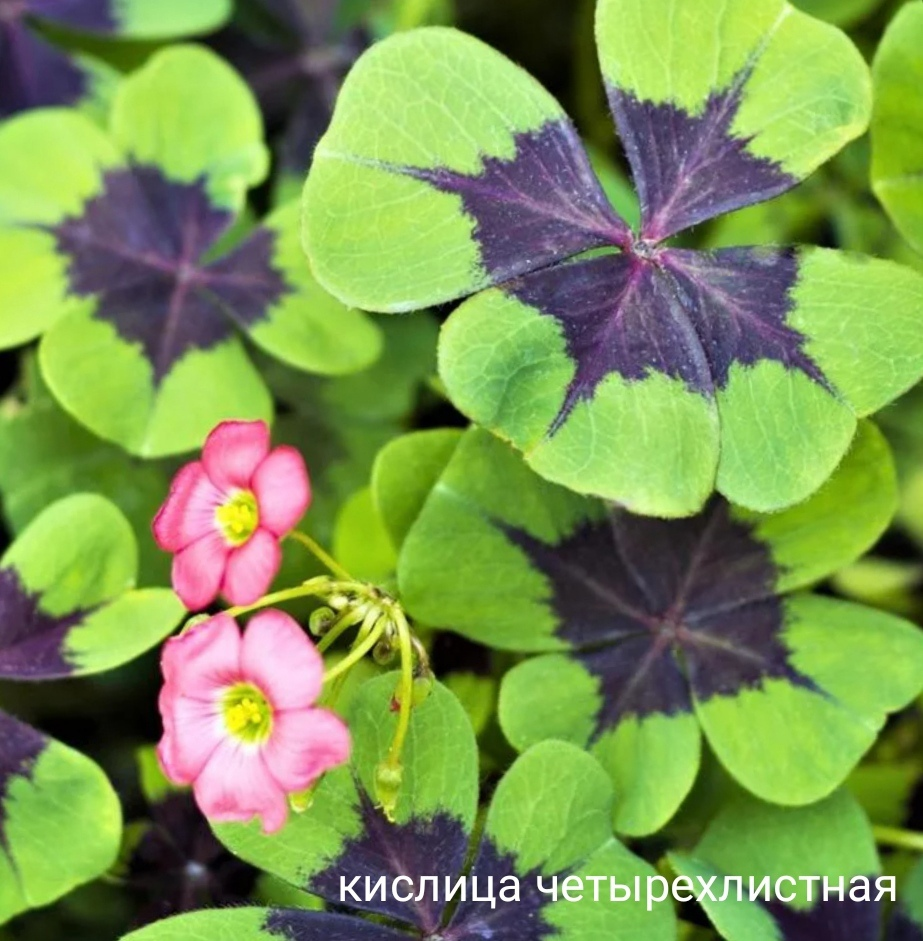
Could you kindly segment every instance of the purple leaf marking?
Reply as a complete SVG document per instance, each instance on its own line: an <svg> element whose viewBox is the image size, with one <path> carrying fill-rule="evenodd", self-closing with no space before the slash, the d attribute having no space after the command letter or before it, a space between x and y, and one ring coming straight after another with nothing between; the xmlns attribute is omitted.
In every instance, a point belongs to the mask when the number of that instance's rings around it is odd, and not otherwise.
<svg viewBox="0 0 923 941"><path fill-rule="evenodd" d="M660 104L638 100L629 93L612 86L607 87L609 100L630 165L640 200L642 215L641 235L646 241L659 242L698 223L780 194L797 184L797 179L786 173L774 161L753 155L746 150L753 138L733 135L732 126L741 104L743 88L752 70L748 69L740 73L728 88L711 94L700 114L694 115L669 102Z"/></svg>
<svg viewBox="0 0 923 941"><path fill-rule="evenodd" d="M732 364L752 365L768 359L800 371L827 388L824 376L804 350L805 337L786 323L798 274L797 256L790 249L732 248L711 253L654 248L646 258L634 253L607 255L546 268L510 282L505 292L560 324L569 356L577 367L550 433L561 426L579 402L592 399L599 384L614 372L629 381L642 379L654 372L682 380L690 391L709 397L726 385Z"/></svg>
<svg viewBox="0 0 923 941"><path fill-rule="evenodd" d="M259 228L227 255L211 263L203 259L230 224L232 216L210 204L202 181L186 184L169 181L157 167L139 166L107 173L103 191L86 204L82 215L66 219L53 230L59 250L70 259L68 271L71 291L78 296L96 298L95 318L111 323L124 341L139 345L151 366L155 383L159 383L188 351L212 349L233 335L235 323L244 329L260 321L291 288L273 264L274 234Z"/></svg>
<svg viewBox="0 0 923 941"><path fill-rule="evenodd" d="M25 5L14 0L0 0L0 118L38 107L74 104L84 96L88 85L87 76L69 57L32 31L24 18L26 10Z"/></svg>
<svg viewBox="0 0 923 941"><path fill-rule="evenodd" d="M5 830L7 812L4 806L13 779L17 777L30 778L35 764L39 757L47 746L47 740L36 730L0 710L0 850L9 850Z"/></svg>
<svg viewBox="0 0 923 941"><path fill-rule="evenodd" d="M70 29L99 33L111 33L118 31L119 21L116 15L114 0L26 0L29 14Z"/></svg>
<svg viewBox="0 0 923 941"><path fill-rule="evenodd" d="M52 616L41 609L41 594L27 592L21 582L15 568L0 569L0 678L24 681L37 681L68 677L74 672L74 665L66 655L66 640L70 631L84 620L91 612L87 610L78 610L62 616Z"/></svg>
<svg viewBox="0 0 923 941"><path fill-rule="evenodd" d="M762 903L772 916L781 930L782 941L876 941L880 934L881 905L877 902L858 902L848 899L819 901L807 911L797 910L778 902ZM904 941L898 937L887 934L888 941ZM913 941L914 936L910 935L906 941Z"/></svg>
<svg viewBox="0 0 923 941"><path fill-rule="evenodd" d="M548 603L557 620L557 634L573 648L573 656L599 681L602 701L596 720L597 736L618 724L624 716L672 715L691 711L692 695L701 701L761 687L767 679L784 679L795 685L815 689L813 682L792 668L782 634L784 623L782 601L775 594L777 570L767 546L755 539L749 527L731 517L727 502L714 497L704 512L693 518L667 521L615 511L608 517L586 523L557 545L550 545L520 530L502 526L509 539L526 553L532 565L546 576L552 595Z"/></svg>
<svg viewBox="0 0 923 941"><path fill-rule="evenodd" d="M488 156L482 158L483 170L475 176L461 174L444 168L428 169L390 166L394 172L427 182L442 192L460 195L465 212L475 223L474 236L480 247L482 263L494 284L598 247L630 245L632 234L605 197L573 125L567 119L547 123L537 131L516 135L516 154L511 160Z"/></svg>

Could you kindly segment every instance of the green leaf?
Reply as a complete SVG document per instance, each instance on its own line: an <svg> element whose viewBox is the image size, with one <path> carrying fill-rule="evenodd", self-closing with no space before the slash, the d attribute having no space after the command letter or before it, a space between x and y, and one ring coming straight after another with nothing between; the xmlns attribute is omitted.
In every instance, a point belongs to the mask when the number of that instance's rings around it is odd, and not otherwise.
<svg viewBox="0 0 923 941"><path fill-rule="evenodd" d="M149 361L138 347L122 342L113 327L94 318L85 306L49 330L38 349L43 377L62 406L96 434L148 459L194 450L200 446L209 429L226 419L272 421L272 400L237 336L205 351L196 350L185 355L158 387L153 386Z"/></svg>
<svg viewBox="0 0 923 941"><path fill-rule="evenodd" d="M237 908L228 910L203 910L160 921L126 935L123 941L274 941L278 941L279 935L266 929L267 910L262 908Z"/></svg>
<svg viewBox="0 0 923 941"><path fill-rule="evenodd" d="M86 757L0 712L0 923L28 909L48 904L103 873L116 861L121 835L121 811L119 799L100 768Z"/></svg>
<svg viewBox="0 0 923 941"><path fill-rule="evenodd" d="M343 506L338 516L333 538L333 553L335 558L353 577L367 581L383 584L393 578L396 561L396 555L390 538L375 504L371 490L367 488L356 492Z"/></svg>
<svg viewBox="0 0 923 941"><path fill-rule="evenodd" d="M757 537L769 545L779 570L777 589L784 592L807 586L837 571L856 559L876 542L893 518L897 508L897 482L890 450L884 438L872 422L862 422L848 454L830 479L807 501L782 512L764 515L738 510L739 517L754 524Z"/></svg>
<svg viewBox="0 0 923 941"><path fill-rule="evenodd" d="M918 3L904 3L890 23L876 54L874 63L875 105L872 127L872 180L874 191L904 238L919 251L923 251L923 141L917 131L923 122L923 10Z"/></svg>
<svg viewBox="0 0 923 941"><path fill-rule="evenodd" d="M299 887L330 898L340 886L336 872L349 872L349 854L366 837L372 841L385 819L373 808L376 767L386 756L398 716L390 708L397 681L395 673L365 683L350 705L348 720L354 741L352 765L330 772L319 785L312 805L305 813L294 816L279 834L266 837L258 827L224 823L215 827L216 834L235 854ZM477 805L477 755L473 732L461 705L439 684L423 704L415 710L404 755L404 781L395 814L398 828L445 817L470 834Z"/></svg>
<svg viewBox="0 0 923 941"><path fill-rule="evenodd" d="M426 174L443 173L477 176L488 160L508 161L516 157L518 136L538 132L550 122L567 122L567 132L589 178L593 175L573 130L557 102L526 73L482 42L453 30L433 27L397 34L372 47L353 68L341 92L331 126L317 147L305 191L305 245L318 281L352 307L389 312L404 312L461 297L499 280L485 265L471 218L464 213L461 197L429 185ZM506 277L536 268L555 257L554 248L512 261ZM412 114L413 132L406 124Z"/></svg>
<svg viewBox="0 0 923 941"><path fill-rule="evenodd" d="M702 514L685 521L651 521L552 485L531 471L509 447L480 429L469 430L456 446L409 529L397 562L401 598L419 621L447 627L494 648L544 654L515 666L503 680L499 706L500 724L513 745L522 750L551 737L591 749L610 774L616 791L615 825L620 832L643 835L663 827L687 794L699 768L702 728L727 769L756 794L795 805L820 799L840 784L873 740L886 714L904 706L923 685L923 637L916 628L879 612L811 596L783 597L792 590L810 585L857 558L879 538L893 515L897 494L893 466L880 432L866 422L842 466L810 500L781 514L761 515L714 500ZM881 672L894 671L894 683L883 684L870 664L879 663ZM898 668L886 667L887 649L900 649Z"/></svg>
<svg viewBox="0 0 923 941"><path fill-rule="evenodd" d="M247 190L264 179L268 171L269 153L263 141L263 124L257 103L243 79L222 59L205 48L188 45L163 49L122 85L114 103L111 124L114 143L132 160L160 167L171 180L187 184L203 179L213 204L234 211L242 209ZM183 108L176 108L176 101L183 101Z"/></svg>
<svg viewBox="0 0 923 941"><path fill-rule="evenodd" d="M774 807L742 796L731 801L710 824L704 836L690 855L671 854L671 861L679 873L691 877L713 874L743 876L745 884L751 876L758 882L768 876L774 885L778 878L787 876L797 880L802 876L826 877L834 884L843 876L847 886L853 876L871 877L881 871L870 825L857 803L845 791L840 791L820 803L795 810ZM777 941L786 936L777 924L778 915L754 901L738 901L733 897L723 902L716 902L706 897L702 904L721 935L729 941ZM795 886L784 882L782 892L798 896L785 906L807 914L825 904L836 906L836 902L823 903L815 886L812 902L807 901L805 883L800 882ZM833 925L825 925L824 939L840 937Z"/></svg>
<svg viewBox="0 0 923 941"><path fill-rule="evenodd" d="M455 429L441 429L414 432L392 440L377 455L372 472L372 495L393 546L399 548L420 512L430 491L436 483L449 461L462 436L462 431Z"/></svg>
<svg viewBox="0 0 923 941"><path fill-rule="evenodd" d="M79 494L55 502L35 518L2 557L0 565L3 604L10 615L0 629L0 675L14 679L39 680L104 671L131 660L159 642L177 625L185 610L171 589L133 589L137 565L137 547L129 523L115 506L97 495Z"/></svg>
<svg viewBox="0 0 923 941"><path fill-rule="evenodd" d="M899 899L899 904L892 914L892 918L886 938L890 941L894 937L895 941L902 939L911 941L923 934L923 861L918 861L902 886Z"/></svg>
<svg viewBox="0 0 923 941"><path fill-rule="evenodd" d="M185 0L118 0L118 34L134 39L145 40L165 39L213 31L222 25L230 16L232 9L231 0L196 0L195 4Z"/></svg>
<svg viewBox="0 0 923 941"><path fill-rule="evenodd" d="M281 361L298 368L325 375L342 375L366 369L380 357L383 345L382 335L373 322L360 311L348 308L318 286L304 258L300 234L301 203L296 201L277 209L263 221L257 230L272 235L274 247L273 265L287 275L288 291L252 328L243 324L253 342Z"/></svg>
<svg viewBox="0 0 923 941"><path fill-rule="evenodd" d="M153 462L140 463L115 446L96 438L60 409L36 378L24 405L8 405L6 413L0 417L0 486L5 516L17 534L42 510L56 500L77 492L95 492L114 502L132 524L139 551L139 581L143 584L163 584L169 580L170 558L155 545L151 532L151 522L168 489L169 477L166 468Z"/></svg>
<svg viewBox="0 0 923 941"><path fill-rule="evenodd" d="M538 875L564 878L563 874L581 877L608 875L625 886L653 875L653 869L618 843L611 835L612 790L610 781L595 760L570 745L549 741L532 748L516 761L498 786L486 819L485 838L499 854L510 854L523 883L534 882ZM635 933L649 941L666 941L675 937L675 918L667 906L648 912L639 900L612 905L601 893L599 902L593 900L592 892L581 899L582 904L561 897L550 904L541 901L541 921L551 926L565 940L629 937ZM523 908L533 908L527 896ZM478 872L479 858L473 869Z"/></svg>

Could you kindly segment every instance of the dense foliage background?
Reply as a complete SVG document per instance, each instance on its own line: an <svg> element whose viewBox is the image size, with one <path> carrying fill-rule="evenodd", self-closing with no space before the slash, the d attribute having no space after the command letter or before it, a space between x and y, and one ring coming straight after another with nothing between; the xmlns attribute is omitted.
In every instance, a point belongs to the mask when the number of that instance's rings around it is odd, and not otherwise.
<svg viewBox="0 0 923 941"><path fill-rule="evenodd" d="M453 24L481 38L524 66L560 100L589 144L609 195L629 220L635 213L624 159L607 110L593 41L593 0L293 0L238 0L232 22L218 29L194 24L165 38L140 28L134 36L94 35L36 16L28 27L67 57L91 56L108 82L139 68L162 48L196 37L239 70L259 99L273 158L271 174L238 200L234 225L214 252L240 245L254 226L300 191L314 145L326 126L340 82L361 50L392 31L429 23ZM120 862L111 872L47 907L20 915L0 928L0 941L110 941L135 927L176 912L252 900L311 906L307 897L236 859L219 844L188 796L168 790L158 777L149 748L160 736L156 650L100 676L37 684L0 682L0 707L99 762L119 794L127 824ZM380 341L358 320L317 329L344 363L310 362L312 338L242 329L246 351L235 364L256 391L232 390L248 406L271 395L275 438L301 448L316 491L305 527L358 576L385 582L393 576L393 552L374 514L368 489L375 455L409 430L465 427L468 421L450 405L434 372L438 326L450 311L439 309L396 318L377 318ZM92 370L87 369L73 386L56 372L54 395L38 367L35 334L1 314L7 341L19 331L25 345L1 353L0 486L6 546L45 506L71 493L94 491L114 501L132 525L139 546L139 586L168 585L169 559L155 548L148 526L175 470L202 438L191 428L159 429L147 455L136 428L121 420L123 404L112 390L92 401ZM682 236L688 246L809 243L894 259L923 272L923 258L898 232L870 188L870 141L865 135L794 190L776 200L694 227ZM895 521L869 554L822 581L819 594L854 599L923 623L923 395L917 388L877 417L894 451L902 499ZM923 832L923 716L917 703L893 716L848 785L874 824ZM465 703L480 738L482 793L489 794L515 755L497 726L496 703L499 677L524 658L445 631L429 637L435 672ZM694 846L729 786L720 763L708 754L694 794L667 829L631 842L634 852L655 864L668 849ZM870 60L903 0L797 0L805 10L844 28ZM50 103L17 86L11 22L18 3L0 0L0 113L10 114ZM318 572L317 564L296 544L287 545L281 584ZM702 909L689 905L681 913L689 940L716 938ZM904 876L916 861L915 853L883 843L885 870ZM188 107L193 81L167 107ZM103 93L86 110L103 115L110 99ZM301 259L280 249L275 261L296 268ZM82 425L60 407L61 398L87 417ZM186 377L185 394L195 397L202 375ZM21 155L41 170L45 156L40 151ZM58 277L51 269L23 267L35 277ZM923 137L923 106L917 101L916 135ZM454 603L469 612L478 598L462 597Z"/></svg>

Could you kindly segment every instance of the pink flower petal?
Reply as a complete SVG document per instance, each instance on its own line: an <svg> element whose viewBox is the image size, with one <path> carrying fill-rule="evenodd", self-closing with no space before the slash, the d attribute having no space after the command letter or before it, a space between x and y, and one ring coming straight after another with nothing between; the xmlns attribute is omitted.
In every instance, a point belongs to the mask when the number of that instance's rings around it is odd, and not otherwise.
<svg viewBox="0 0 923 941"><path fill-rule="evenodd" d="M186 607L192 611L200 610L206 607L217 597L233 547L228 546L219 532L213 531L184 548L174 558L172 568L172 583L174 589Z"/></svg>
<svg viewBox="0 0 923 941"><path fill-rule="evenodd" d="M282 555L277 538L267 530L258 528L246 543L230 552L221 588L221 594L234 605L248 605L260 599L268 590L281 565Z"/></svg>
<svg viewBox="0 0 923 941"><path fill-rule="evenodd" d="M268 454L270 441L268 425L261 421L248 422L228 421L220 424L210 433L203 447L202 460L205 469L214 484L222 490L249 489L254 472Z"/></svg>
<svg viewBox="0 0 923 941"><path fill-rule="evenodd" d="M283 535L293 528L304 514L310 502L311 493L308 475L303 457L295 448L280 445L257 468L252 481L252 488L256 496L260 515L260 524L279 536Z"/></svg>
<svg viewBox="0 0 923 941"><path fill-rule="evenodd" d="M223 822L243 822L257 816L261 817L264 832L271 833L280 829L285 822L288 812L287 796L266 768L259 746L247 745L229 738L212 755L194 784L194 793L201 811L212 820Z"/></svg>
<svg viewBox="0 0 923 941"><path fill-rule="evenodd" d="M168 640L163 647L161 665L166 684L161 696L162 705L169 707L169 702L182 697L190 697L212 705L225 687L241 681L241 635L236 622L226 614L219 614L195 625L184 633Z"/></svg>
<svg viewBox="0 0 923 941"><path fill-rule="evenodd" d="M226 498L211 482L201 462L192 462L181 468L172 481L168 497L156 515L152 527L154 537L161 549L172 552L179 551L208 533L217 529L215 519L215 510Z"/></svg>
<svg viewBox="0 0 923 941"><path fill-rule="evenodd" d="M351 739L347 727L339 717L326 709L300 709L275 713L270 739L263 747L264 759L271 774L286 792L297 792L307 789L322 773L348 762L351 749Z"/></svg>
<svg viewBox="0 0 923 941"><path fill-rule="evenodd" d="M276 710L306 709L314 704L321 692L324 670L323 661L314 644L293 618L281 611L270 609L257 614L251 619L244 632L241 654L241 670L246 679L258 687Z"/></svg>
<svg viewBox="0 0 923 941"><path fill-rule="evenodd" d="M159 704L164 724L164 734L158 747L158 756L164 773L174 784L187 785L193 783L210 757L226 738L219 704L172 694L169 685L162 691Z"/></svg>
<svg viewBox="0 0 923 941"><path fill-rule="evenodd" d="M266 594L282 563L282 551L279 547L279 541L267 529L258 529L243 545L231 550L221 587L221 594L233 604L252 604Z"/></svg>

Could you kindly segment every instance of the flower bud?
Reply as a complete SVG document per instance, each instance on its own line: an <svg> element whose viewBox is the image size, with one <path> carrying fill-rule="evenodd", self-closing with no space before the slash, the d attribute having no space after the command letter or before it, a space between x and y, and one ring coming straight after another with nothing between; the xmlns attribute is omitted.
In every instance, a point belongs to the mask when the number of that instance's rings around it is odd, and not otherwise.
<svg viewBox="0 0 923 941"><path fill-rule="evenodd" d="M375 778L375 796L386 817L390 822L394 823L394 815L401 789L403 778L403 767L399 764L395 764L385 761L377 766Z"/></svg>
<svg viewBox="0 0 923 941"><path fill-rule="evenodd" d="M312 611L309 617L309 630L314 636L321 637L328 631L337 617L336 613L330 608L322 606Z"/></svg>
<svg viewBox="0 0 923 941"><path fill-rule="evenodd" d="M385 666L389 664L394 659L395 653L395 649L391 641L390 637L384 636L373 649L373 658L378 665Z"/></svg>
<svg viewBox="0 0 923 941"><path fill-rule="evenodd" d="M429 698L434 686L434 676L430 673L421 676L415 677L413 685L413 705L415 709L420 706Z"/></svg>

